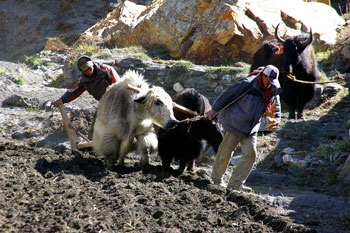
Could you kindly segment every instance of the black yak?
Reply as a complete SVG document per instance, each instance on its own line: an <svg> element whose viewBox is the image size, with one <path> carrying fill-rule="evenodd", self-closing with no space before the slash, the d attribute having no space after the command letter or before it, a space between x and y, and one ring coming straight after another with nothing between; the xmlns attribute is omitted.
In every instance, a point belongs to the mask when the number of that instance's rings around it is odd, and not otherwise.
<svg viewBox="0 0 350 233"><path fill-rule="evenodd" d="M194 170L194 161L199 158L207 146L211 145L216 153L223 138L223 135L221 127L218 123L207 119L202 119L188 123L180 123L173 129L169 130L159 129L158 134L158 153L162 160L162 167L165 172L172 172L171 163L174 159L179 161L179 167L175 173L172 173L176 176L183 174L187 166L189 169ZM185 90L177 94L173 99L174 102L196 112L200 115L206 114L207 112L211 110L211 106L207 98L202 95L192 88L186 88ZM177 120L183 120L194 116L175 110L174 114Z"/></svg>
<svg viewBox="0 0 350 233"><path fill-rule="evenodd" d="M291 74L291 75L295 76L297 80L301 80L311 82L315 82L318 78L319 74L317 68L317 64L313 47L312 45L313 37L311 28L309 35L299 35L290 37L285 40L281 39L278 35L278 29L279 25L276 26L275 33L276 39L263 42L261 46L254 55L251 70L252 71L261 66L265 66L271 64L277 67L280 71L279 80L283 91L280 98L286 103L289 109L289 118L295 119L295 112L297 109L297 119L303 118L303 111L306 104L308 102L313 98L315 91L315 84L307 84L293 81L286 76Z"/></svg>

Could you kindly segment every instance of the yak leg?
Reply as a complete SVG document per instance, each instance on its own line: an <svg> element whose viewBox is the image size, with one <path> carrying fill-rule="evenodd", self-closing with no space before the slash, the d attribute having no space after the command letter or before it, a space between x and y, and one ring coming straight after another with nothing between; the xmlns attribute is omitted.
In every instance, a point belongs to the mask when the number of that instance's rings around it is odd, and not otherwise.
<svg viewBox="0 0 350 233"><path fill-rule="evenodd" d="M294 104L287 107L289 107L289 119L295 119L295 105Z"/></svg>
<svg viewBox="0 0 350 233"><path fill-rule="evenodd" d="M188 170L192 172L196 171L195 170L195 160L191 160L187 165L187 170Z"/></svg>
<svg viewBox="0 0 350 233"><path fill-rule="evenodd" d="M180 160L180 165L179 167L176 171L174 175L177 176L179 176L183 174L186 168L186 166L187 162L185 161Z"/></svg>
<svg viewBox="0 0 350 233"><path fill-rule="evenodd" d="M129 139L122 141L121 146L120 144L120 149L118 165L123 165L124 163L125 158L128 153L130 152L130 148L132 147L132 144Z"/></svg>
<svg viewBox="0 0 350 233"><path fill-rule="evenodd" d="M281 96L283 101L287 106L289 111L289 119L295 119L295 111L297 104L297 97L295 96L296 94L295 92L287 91L283 91Z"/></svg>
<svg viewBox="0 0 350 233"><path fill-rule="evenodd" d="M303 109L304 111L305 103L301 101L299 101L298 104L298 108L297 119L303 119L304 121Z"/></svg>
<svg viewBox="0 0 350 233"><path fill-rule="evenodd" d="M173 157L169 156L165 156L167 157L162 158L162 167L164 172L166 172L171 173L172 171L172 169L170 165L172 161Z"/></svg>
<svg viewBox="0 0 350 233"><path fill-rule="evenodd" d="M291 104L288 106L289 110L289 119L296 119L295 116L295 104L293 104L295 103Z"/></svg>
<svg viewBox="0 0 350 233"><path fill-rule="evenodd" d="M103 151L104 157L104 162L106 165L108 169L112 169L113 167L116 163L118 159L120 148L120 141L113 137L106 137L104 141L105 141L104 152Z"/></svg>
<svg viewBox="0 0 350 233"><path fill-rule="evenodd" d="M111 154L105 154L105 160L104 160L106 165L108 169L112 169L114 165L117 161L118 156L117 152L115 152Z"/></svg>
<svg viewBox="0 0 350 233"><path fill-rule="evenodd" d="M141 167L146 167L149 163L149 156L151 153L151 149L145 145L144 145L140 143L139 146L138 151L141 157L140 164Z"/></svg>
<svg viewBox="0 0 350 233"><path fill-rule="evenodd" d="M297 118L298 119L300 119L304 120L303 110L299 111L301 112L298 111Z"/></svg>
<svg viewBox="0 0 350 233"><path fill-rule="evenodd" d="M147 134L138 136L138 151L141 156L140 165L142 167L144 167L148 165L149 163L149 156L154 153L155 153L158 147L158 140L156 134L152 132L148 132Z"/></svg>

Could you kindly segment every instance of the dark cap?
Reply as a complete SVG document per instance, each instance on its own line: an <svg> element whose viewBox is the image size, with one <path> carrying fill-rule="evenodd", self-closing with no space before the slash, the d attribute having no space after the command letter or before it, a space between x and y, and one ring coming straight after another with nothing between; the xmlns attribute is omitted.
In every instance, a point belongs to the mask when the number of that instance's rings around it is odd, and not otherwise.
<svg viewBox="0 0 350 233"><path fill-rule="evenodd" d="M90 57L84 56L83 56L78 59L78 67L80 71L84 71L88 69L93 67L93 63Z"/></svg>

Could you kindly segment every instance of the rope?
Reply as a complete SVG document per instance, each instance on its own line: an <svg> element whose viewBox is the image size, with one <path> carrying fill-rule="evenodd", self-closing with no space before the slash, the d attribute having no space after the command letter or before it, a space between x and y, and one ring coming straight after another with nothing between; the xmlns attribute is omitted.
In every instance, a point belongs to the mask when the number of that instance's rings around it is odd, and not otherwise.
<svg viewBox="0 0 350 233"><path fill-rule="evenodd" d="M194 122L200 120L204 119L202 120L204 120L208 119L206 115L199 115L191 118L187 118L183 120L179 121L179 123L184 123L189 124L188 129L187 127L187 132L188 134L191 128L192 124L192 122Z"/></svg>
<svg viewBox="0 0 350 233"><path fill-rule="evenodd" d="M179 123L191 123L200 120L204 120L208 119L207 115L206 115L202 114L204 115L200 115L190 118L189 118L179 121ZM252 88L251 86L250 88L243 93L235 99L229 103L220 110L214 114L214 118L222 111L226 109L241 98L249 92ZM191 126L191 124L188 129L188 131L190 130Z"/></svg>
<svg viewBox="0 0 350 233"><path fill-rule="evenodd" d="M203 114L204 115L199 115L191 118L187 118L183 120L179 121L179 123L189 123L194 122L200 120L206 120L207 118L207 116Z"/></svg>
<svg viewBox="0 0 350 233"><path fill-rule="evenodd" d="M319 84L334 83L339 81L328 81L317 82L305 81L296 79L296 77L290 74L286 75L286 76L293 81L300 83L307 84ZM340 81L342 80L338 80Z"/></svg>

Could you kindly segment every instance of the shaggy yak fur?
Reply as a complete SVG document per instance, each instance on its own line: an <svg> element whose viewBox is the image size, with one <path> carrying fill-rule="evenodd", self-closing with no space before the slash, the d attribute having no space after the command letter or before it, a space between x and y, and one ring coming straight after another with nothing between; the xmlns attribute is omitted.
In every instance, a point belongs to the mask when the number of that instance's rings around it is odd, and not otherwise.
<svg viewBox="0 0 350 233"><path fill-rule="evenodd" d="M124 163L125 156L130 152L136 150L141 156L140 165L144 166L148 164L150 154L156 152L158 144L157 137L154 130L153 123L162 128L172 128L178 123L174 116L172 98L160 87L150 87L148 83L143 79L143 76L133 71L127 71L122 77L120 81L110 86L100 101L98 106L96 122L94 126L93 143L93 147L96 152L104 157L106 165L110 168L117 162L119 166ZM139 88L140 92L138 93L132 90L128 89L128 85Z"/></svg>
<svg viewBox="0 0 350 233"><path fill-rule="evenodd" d="M275 31L276 39L263 42L261 46L254 55L251 70L252 71L261 66L265 66L269 64L275 65L280 71L279 79L282 89L281 99L286 103L289 109L289 118L295 119L295 112L297 109L297 119L303 118L303 111L306 104L308 102L313 98L315 91L315 84L305 84L293 81L287 77L288 73L294 76L299 80L314 82L318 79L319 74L317 68L317 64L314 51L312 44L313 39L312 30L310 30L309 36L305 35L301 35L290 37L285 40L281 39L278 35L278 24Z"/></svg>
<svg viewBox="0 0 350 233"><path fill-rule="evenodd" d="M159 129L158 134L159 145L158 152L162 160L163 171L172 173L176 176L183 174L186 168L186 166L193 171L194 169L194 160L200 158L201 154L207 146L207 142L217 152L219 146L223 138L223 135L221 127L218 123L206 119L202 119L188 123L179 123L174 129L168 130ZM196 112L200 115L206 114L207 112L211 110L211 106L207 98L202 95L192 88L187 88L173 98L174 102ZM183 120L194 116L175 110L174 112L175 116L179 120ZM179 169L174 173L171 165L172 159L179 161Z"/></svg>

